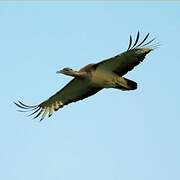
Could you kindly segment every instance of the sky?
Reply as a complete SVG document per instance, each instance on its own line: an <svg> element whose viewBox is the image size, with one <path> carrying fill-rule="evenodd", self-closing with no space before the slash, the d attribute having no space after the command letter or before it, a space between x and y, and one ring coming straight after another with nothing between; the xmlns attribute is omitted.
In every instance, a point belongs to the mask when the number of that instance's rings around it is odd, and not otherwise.
<svg viewBox="0 0 180 180"><path fill-rule="evenodd" d="M1 92L0 97L1 101L0 152L0 179L9 180L50 180L110 180L173 180L180 180L180 109L180 87L179 83L180 51L179 47L180 37L180 2L123 2L113 1L75 2L71 1L67 2L40 2L0 2L0 56L1 68L0 72ZM51 117L41 122L37 119L33 120L25 114L16 111L17 107L12 102L20 100L27 104L34 105L45 100L64 86L72 78L56 74L57 70L67 67L78 69L89 63L95 63L116 55L126 50L128 46L130 33L135 39L138 30L142 39L147 33L159 43L160 47L148 54L144 62L124 76L137 82L138 90L128 92L110 89L104 90L89 98L66 106Z"/></svg>

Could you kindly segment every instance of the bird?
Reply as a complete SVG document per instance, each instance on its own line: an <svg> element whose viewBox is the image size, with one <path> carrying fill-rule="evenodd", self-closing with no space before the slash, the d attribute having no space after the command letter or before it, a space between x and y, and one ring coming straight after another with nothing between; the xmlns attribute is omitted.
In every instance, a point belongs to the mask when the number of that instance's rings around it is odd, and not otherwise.
<svg viewBox="0 0 180 180"><path fill-rule="evenodd" d="M89 64L85 66L79 70L74 70L68 67L59 70L55 73L58 73L73 77L73 79L66 85L60 90L46 100L36 105L27 105L20 101L14 102L17 107L20 108L18 111L23 112L30 112L29 116L34 116L33 119L40 117L41 122L45 117L49 117L56 111L73 102L79 101L84 99L95 94L105 88L112 88L124 91L135 90L137 89L137 84L135 81L125 78L124 75L126 74L143 61L148 53L149 53L157 47L157 45L151 43L156 39L147 40L150 34L149 32L139 43L140 32L138 31L136 38L133 43L132 37L130 34L129 44L127 50L115 56L93 64Z"/></svg>

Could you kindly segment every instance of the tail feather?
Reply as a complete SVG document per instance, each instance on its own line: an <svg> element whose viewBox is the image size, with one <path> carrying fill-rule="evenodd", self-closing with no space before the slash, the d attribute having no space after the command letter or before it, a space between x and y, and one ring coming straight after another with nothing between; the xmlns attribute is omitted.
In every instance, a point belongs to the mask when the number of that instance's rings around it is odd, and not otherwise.
<svg viewBox="0 0 180 180"><path fill-rule="evenodd" d="M134 81L124 78L126 80L128 87L129 85L129 90L133 90L137 89L137 83Z"/></svg>
<svg viewBox="0 0 180 180"><path fill-rule="evenodd" d="M137 83L133 81L123 77L119 77L118 80L117 86L114 88L120 89L124 91L130 90L134 90L137 89Z"/></svg>

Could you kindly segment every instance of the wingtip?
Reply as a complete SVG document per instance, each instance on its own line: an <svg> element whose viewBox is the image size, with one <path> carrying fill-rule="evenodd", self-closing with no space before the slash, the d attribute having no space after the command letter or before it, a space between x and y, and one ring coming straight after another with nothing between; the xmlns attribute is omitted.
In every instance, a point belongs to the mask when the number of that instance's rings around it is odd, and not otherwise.
<svg viewBox="0 0 180 180"><path fill-rule="evenodd" d="M132 36L130 34L129 45L127 50L129 50L131 48L132 40Z"/></svg>
<svg viewBox="0 0 180 180"><path fill-rule="evenodd" d="M38 121L42 122L44 119L44 117L43 117Z"/></svg>
<svg viewBox="0 0 180 180"><path fill-rule="evenodd" d="M153 42L156 38L154 38L150 40L147 42L145 42L148 38L150 34L151 33L147 33L145 37L142 41L139 42L140 32L139 31L137 32L136 41L135 39L133 46L132 43L132 38L130 35L130 40L129 44L128 49L129 50L137 48L145 48L145 46L148 47L146 46ZM154 45L152 45L152 50L155 49L156 48L156 45L155 48L154 47Z"/></svg>
<svg viewBox="0 0 180 180"><path fill-rule="evenodd" d="M139 32L140 31L138 31L135 42L134 43L132 47L130 48L134 48L138 42L139 38L139 34L140 36Z"/></svg>

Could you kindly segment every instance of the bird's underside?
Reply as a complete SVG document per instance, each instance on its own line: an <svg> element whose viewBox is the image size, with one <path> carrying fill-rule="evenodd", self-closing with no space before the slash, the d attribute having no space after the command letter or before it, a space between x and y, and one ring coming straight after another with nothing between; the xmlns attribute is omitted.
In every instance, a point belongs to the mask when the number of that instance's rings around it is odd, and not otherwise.
<svg viewBox="0 0 180 180"><path fill-rule="evenodd" d="M41 116L40 121L44 119L44 117L52 115L54 111L56 111L66 105L86 98L95 94L104 88L113 88L123 90L133 90L137 88L137 83L133 81L123 77L127 72L131 70L141 62L142 62L147 54L155 48L151 45L149 48L150 43L154 41L154 39L147 42L146 41L149 35L149 32L141 42L139 41L139 31L133 45L132 44L132 38L130 35L130 40L128 48L126 51L116 56L100 62L96 64L91 64L86 66L78 71L74 71L69 68L65 68L58 72L74 77L68 84L55 94L48 99L39 104L34 106L30 106L25 104L20 101L14 103L22 110L17 110L23 112L28 112L32 111L28 116L34 115L33 119Z"/></svg>

